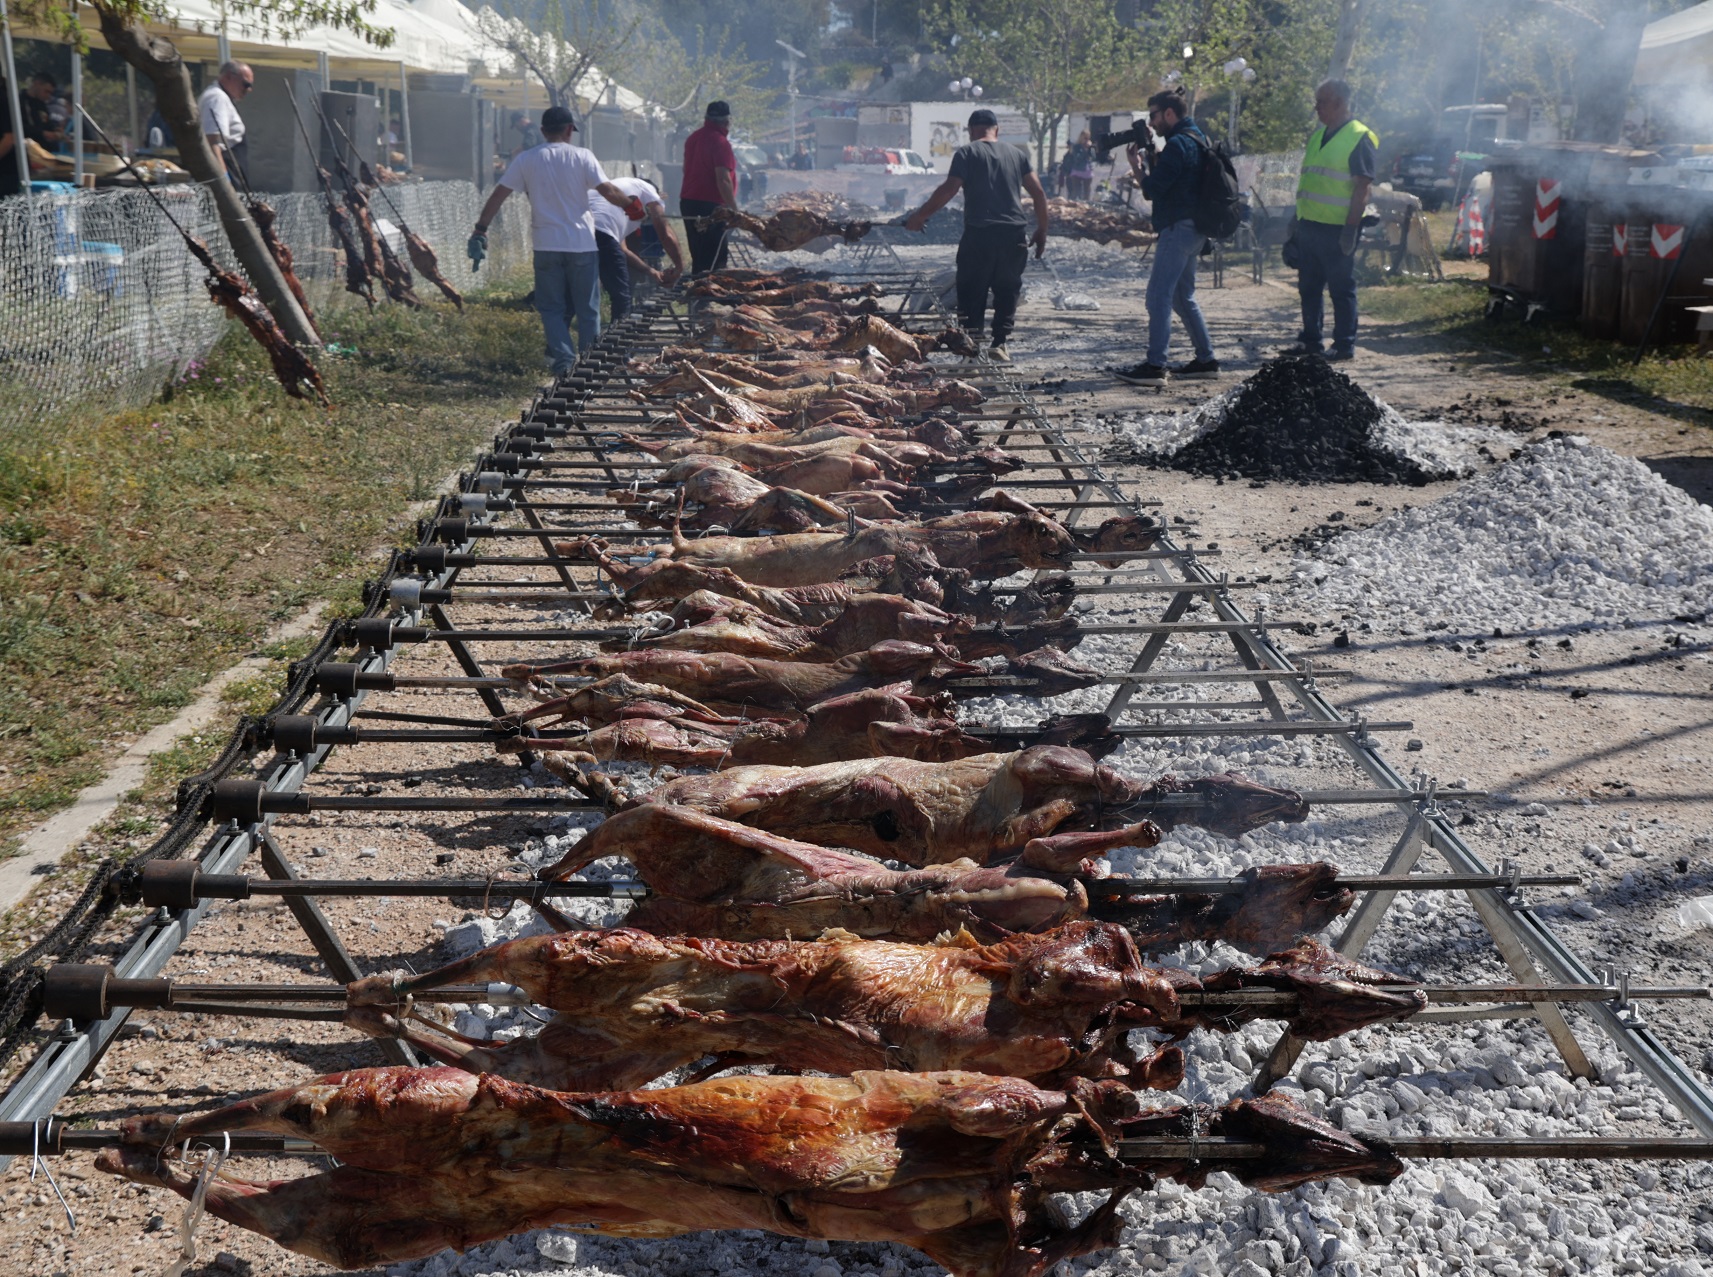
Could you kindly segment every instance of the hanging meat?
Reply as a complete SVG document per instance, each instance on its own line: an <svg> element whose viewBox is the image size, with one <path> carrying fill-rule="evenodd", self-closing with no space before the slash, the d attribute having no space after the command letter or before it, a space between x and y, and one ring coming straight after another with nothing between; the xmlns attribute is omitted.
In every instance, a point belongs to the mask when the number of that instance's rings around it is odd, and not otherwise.
<svg viewBox="0 0 1713 1277"><path fill-rule="evenodd" d="M442 1062L559 1090L629 1090L702 1059L701 1076L748 1064L843 1075L867 1069L966 1070L1054 1085L1076 1077L1123 1077L1133 1086L1169 1089L1182 1081L1183 1057L1174 1049L1139 1059L1124 1046L1128 1030L1145 1026L1184 1033L1172 970L1147 970L1129 936L1120 926L1085 922L982 946L965 933L933 946L868 940L836 932L816 941L737 942L687 937L659 937L634 929L567 933L511 941L418 977L402 973L370 976L349 986L347 1023L379 1036L404 1036L407 997L448 984L505 980L558 1015L539 1035L460 1052L442 1037L409 1034Z"/></svg>
<svg viewBox="0 0 1713 1277"><path fill-rule="evenodd" d="M246 201L246 207L274 261L312 329L316 328L316 320L302 285L294 270L294 257L291 249L278 234L276 228L278 212L265 201L251 196Z"/></svg>
<svg viewBox="0 0 1713 1277"><path fill-rule="evenodd" d="M738 210L720 207L713 214L713 219L724 225L755 234L765 249L775 252L788 252L797 250L817 239L830 236L846 243L856 243L869 233L873 224L867 221L836 222L808 209L788 209L778 212L763 220Z"/></svg>
<svg viewBox="0 0 1713 1277"><path fill-rule="evenodd" d="M383 194L394 213L411 262L438 290L462 312L463 296L444 276L439 267L437 257L431 246L407 224L397 205L385 191L366 161L359 158L359 177L362 184Z"/></svg>
<svg viewBox="0 0 1713 1277"><path fill-rule="evenodd" d="M242 278L219 267L204 243L184 232L187 247L207 271L206 284L212 299L234 319L239 321L268 354L276 377L290 396L307 400L312 396L326 408L331 405L318 371L306 355L289 341L281 328Z"/></svg>
<svg viewBox="0 0 1713 1277"><path fill-rule="evenodd" d="M722 652L704 653L663 650L634 650L533 665L520 664L504 667L502 676L523 682L547 674L598 678L619 673L662 686L713 705L802 711L819 702L862 689L904 683L929 693L951 677L981 673L980 668L949 656L945 649L893 639L830 662L777 661Z"/></svg>
<svg viewBox="0 0 1713 1277"><path fill-rule="evenodd" d="M958 1277L1040 1277L1065 1260L1116 1244L1125 1224L1117 1209L1126 1196L1168 1174L1198 1186L1215 1170L1268 1190L1337 1175L1385 1184L1402 1172L1397 1158L1277 1098L1143 1111L1123 1082L1075 1079L1061 1092L975 1073L860 1072L849 1078L738 1076L663 1090L558 1093L452 1068L384 1068L336 1074L189 1118L162 1114L126 1120L123 1143L98 1155L97 1168L190 1197L205 1192L207 1212L344 1270L385 1265L555 1224L632 1237L670 1237L701 1229L752 1228L797 1237L910 1244ZM224 1174L208 1179L171 1151L179 1142L241 1131L265 1131L313 1141L341 1164L302 1178L256 1183ZM1180 1142L1202 1136L1265 1144L1266 1156L1221 1159L1217 1147L1131 1166L1116 1155L1120 1139L1170 1135ZM1070 1227L1047 1195L1068 1190L1109 1194L1082 1222Z"/></svg>
<svg viewBox="0 0 1713 1277"><path fill-rule="evenodd" d="M642 802L685 806L799 839L920 866L966 857L984 865L1023 854L1032 865L1070 872L1111 846L1154 846L1163 826L1191 825L1234 833L1277 821L1301 822L1308 807L1298 794L1229 775L1201 780L1201 803L1192 807L1168 801L1184 784L1171 776L1152 783L1127 779L1077 749L1045 744L1010 753L993 753L942 763L878 757L809 767L752 766L672 781L647 795ZM574 850L547 875L567 872L580 853Z"/></svg>

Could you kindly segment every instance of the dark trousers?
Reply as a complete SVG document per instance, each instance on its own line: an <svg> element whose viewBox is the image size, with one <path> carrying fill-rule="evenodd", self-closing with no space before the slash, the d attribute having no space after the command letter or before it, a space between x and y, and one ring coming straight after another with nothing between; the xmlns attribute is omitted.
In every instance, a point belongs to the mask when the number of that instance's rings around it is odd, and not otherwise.
<svg viewBox="0 0 1713 1277"><path fill-rule="evenodd" d="M992 293L992 342L1003 343L1012 331L1029 252L1024 227L1015 225L967 227L962 234L956 258L956 292L960 325L976 339L983 331L988 295Z"/></svg>
<svg viewBox="0 0 1713 1277"><path fill-rule="evenodd" d="M1357 288L1354 273L1354 256L1343 252L1339 245L1343 226L1299 220L1295 232L1300 254L1299 287L1303 323L1300 339L1304 345L1318 349L1322 346L1324 317L1323 291L1331 296L1333 315L1332 348L1339 353L1353 351L1357 329Z"/></svg>
<svg viewBox="0 0 1713 1277"><path fill-rule="evenodd" d="M600 282L609 297L612 323L625 317L632 305L632 294L628 262L619 241L603 232L597 232L596 237Z"/></svg>
<svg viewBox="0 0 1713 1277"><path fill-rule="evenodd" d="M685 232L691 256L691 273L698 274L721 269L727 264L728 252L725 240L726 226L708 220L701 230L693 219L707 219L720 206L711 200L680 199L681 214L686 220Z"/></svg>

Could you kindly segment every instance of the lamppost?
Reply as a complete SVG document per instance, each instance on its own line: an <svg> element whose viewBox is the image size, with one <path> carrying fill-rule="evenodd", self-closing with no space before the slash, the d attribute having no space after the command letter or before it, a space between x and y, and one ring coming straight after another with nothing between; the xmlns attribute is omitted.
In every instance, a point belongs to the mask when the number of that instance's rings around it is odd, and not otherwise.
<svg viewBox="0 0 1713 1277"><path fill-rule="evenodd" d="M1245 58L1237 56L1222 64L1222 71L1231 81L1228 127L1228 146L1234 153L1237 149L1238 121L1240 105L1241 85L1255 81L1256 73L1247 63Z"/></svg>
<svg viewBox="0 0 1713 1277"><path fill-rule="evenodd" d="M959 79L953 79L948 85L948 92L954 99L966 94L971 99L979 99L983 94L983 89L981 85L975 83L971 77L966 76Z"/></svg>
<svg viewBox="0 0 1713 1277"><path fill-rule="evenodd" d="M787 55L788 88L787 88L792 151L794 154L797 141L795 101L798 94L795 85L798 59L805 59L806 55L784 41L776 39L776 44L786 51Z"/></svg>

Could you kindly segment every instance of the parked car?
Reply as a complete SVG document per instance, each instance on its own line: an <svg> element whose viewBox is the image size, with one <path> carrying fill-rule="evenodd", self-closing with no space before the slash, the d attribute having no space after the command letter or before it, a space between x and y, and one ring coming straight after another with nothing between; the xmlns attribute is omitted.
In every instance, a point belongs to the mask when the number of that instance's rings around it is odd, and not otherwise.
<svg viewBox="0 0 1713 1277"><path fill-rule="evenodd" d="M932 174L933 168L914 150L874 147L848 146L843 149L842 157L836 168L840 169L869 172L881 171L889 175Z"/></svg>
<svg viewBox="0 0 1713 1277"><path fill-rule="evenodd" d="M1494 144L1489 142L1467 151L1462 150L1463 138L1440 135L1407 145L1393 162L1390 177L1393 189L1415 195L1421 199L1424 209L1431 212L1459 201L1476 175L1485 169L1488 149Z"/></svg>

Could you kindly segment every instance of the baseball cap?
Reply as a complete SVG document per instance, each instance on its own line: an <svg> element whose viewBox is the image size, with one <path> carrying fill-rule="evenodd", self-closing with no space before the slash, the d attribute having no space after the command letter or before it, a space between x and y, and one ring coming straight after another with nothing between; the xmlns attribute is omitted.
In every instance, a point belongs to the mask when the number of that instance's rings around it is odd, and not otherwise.
<svg viewBox="0 0 1713 1277"><path fill-rule="evenodd" d="M705 117L713 119L723 119L731 117L730 105L724 100L715 100L708 103L705 112Z"/></svg>
<svg viewBox="0 0 1713 1277"><path fill-rule="evenodd" d="M974 128L981 127L997 127L998 122L996 114L991 109L981 108L973 111L968 120L968 127Z"/></svg>
<svg viewBox="0 0 1713 1277"><path fill-rule="evenodd" d="M540 118L540 128L546 132L556 132L566 129L576 130L577 126L571 111L566 107L553 106L544 111Z"/></svg>

